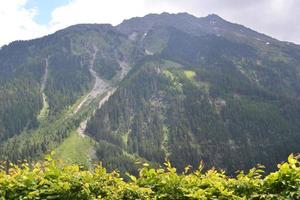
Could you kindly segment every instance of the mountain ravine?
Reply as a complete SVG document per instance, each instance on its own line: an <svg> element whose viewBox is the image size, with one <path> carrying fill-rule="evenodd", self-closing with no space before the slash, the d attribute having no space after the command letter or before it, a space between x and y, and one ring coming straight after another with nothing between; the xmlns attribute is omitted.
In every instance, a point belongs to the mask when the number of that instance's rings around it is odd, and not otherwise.
<svg viewBox="0 0 300 200"><path fill-rule="evenodd" d="M54 151L57 158L91 167L93 161L101 161L108 170L117 169L121 171L137 172L136 161L147 162L154 166L161 165L165 160L169 160L180 170L189 165L196 169L202 160L206 168L215 167L225 169L230 175L238 169L246 170L258 163L264 164L269 172L290 154L300 152L300 59L300 46L292 43L280 41L240 25L229 22L216 15L198 18L186 13L173 14L161 13L126 20L117 26L106 24L85 24L75 25L44 37L28 41L16 41L0 49L0 159L16 162L21 159L35 160L40 159L49 152Z"/></svg>

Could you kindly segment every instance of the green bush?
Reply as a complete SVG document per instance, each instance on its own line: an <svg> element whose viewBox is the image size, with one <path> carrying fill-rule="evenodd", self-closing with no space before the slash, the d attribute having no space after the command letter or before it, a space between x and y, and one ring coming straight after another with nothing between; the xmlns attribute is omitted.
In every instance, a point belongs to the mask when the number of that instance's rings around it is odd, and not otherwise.
<svg viewBox="0 0 300 200"><path fill-rule="evenodd" d="M12 165L8 168L3 162L0 172L0 199L68 199L72 200L99 199L115 200L119 199L128 200L194 200L198 199L202 200L225 199L242 200L251 199L255 200L288 199L292 199L296 200L300 199L300 166L299 157L290 155L287 162L278 165L278 170L265 176L262 165L254 168L247 173L241 172L234 178L226 176L224 172L213 169L203 172L201 165L197 171L191 172L189 167L186 168L185 173L178 174L168 161L164 167L156 169L151 168L146 164L140 169L139 178L128 174L130 181L126 182L121 178L117 172L108 173L101 165L96 166L93 171L83 171L79 165L66 165L61 162L54 160L49 156L44 161L33 164Z"/></svg>

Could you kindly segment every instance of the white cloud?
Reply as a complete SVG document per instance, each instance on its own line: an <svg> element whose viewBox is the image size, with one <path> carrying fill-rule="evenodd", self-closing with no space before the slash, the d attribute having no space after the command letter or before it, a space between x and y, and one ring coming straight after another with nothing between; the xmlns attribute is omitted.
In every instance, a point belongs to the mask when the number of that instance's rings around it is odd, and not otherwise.
<svg viewBox="0 0 300 200"><path fill-rule="evenodd" d="M0 37L0 46L8 43L14 40L18 40L31 39L42 35L48 32L45 26L41 26L34 22L33 18L36 13L36 9L25 9L26 0L0 0L0 24L1 28Z"/></svg>
<svg viewBox="0 0 300 200"><path fill-rule="evenodd" d="M300 14L300 0L253 0L249 1L235 0L187 0L183 1L169 0L161 0L163 1L167 1L174 4L178 4L188 12L198 16L204 16L211 13L217 14L229 21L241 24L281 40L295 42L300 44L300 28L299 24Z"/></svg>
<svg viewBox="0 0 300 200"><path fill-rule="evenodd" d="M146 0L82 0L74 0L65 5L60 7L54 10L52 14L52 19L50 23L50 26L55 29L60 28L74 24L81 23L110 23L115 25L121 22L125 19L137 16L142 16L149 13L160 13L165 11L178 12L180 9L172 5L172 4L155 0L154 1Z"/></svg>

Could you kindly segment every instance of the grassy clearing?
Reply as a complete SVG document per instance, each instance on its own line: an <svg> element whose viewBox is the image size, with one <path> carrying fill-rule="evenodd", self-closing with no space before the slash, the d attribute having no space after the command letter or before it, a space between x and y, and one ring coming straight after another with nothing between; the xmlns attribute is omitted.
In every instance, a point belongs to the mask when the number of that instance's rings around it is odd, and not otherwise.
<svg viewBox="0 0 300 200"><path fill-rule="evenodd" d="M169 153L168 149L169 133L169 131L168 127L164 125L163 128L163 137L162 148L165 154L165 155L167 159L170 155L170 151Z"/></svg>
<svg viewBox="0 0 300 200"><path fill-rule="evenodd" d="M55 151L55 158L58 159L64 160L65 162L73 164L74 163L86 166L87 168L91 167L92 154L93 146L95 143L95 141L91 139L91 138L87 136L83 137L79 135L75 130L70 136L69 138L65 139L63 143L58 146Z"/></svg>
<svg viewBox="0 0 300 200"><path fill-rule="evenodd" d="M192 79L196 76L196 72L189 70L185 70L184 73L187 78Z"/></svg>
<svg viewBox="0 0 300 200"><path fill-rule="evenodd" d="M43 106L37 118L40 123L42 123L47 120L47 119L49 112L49 104L48 104L46 95L44 93L42 94L43 100Z"/></svg>

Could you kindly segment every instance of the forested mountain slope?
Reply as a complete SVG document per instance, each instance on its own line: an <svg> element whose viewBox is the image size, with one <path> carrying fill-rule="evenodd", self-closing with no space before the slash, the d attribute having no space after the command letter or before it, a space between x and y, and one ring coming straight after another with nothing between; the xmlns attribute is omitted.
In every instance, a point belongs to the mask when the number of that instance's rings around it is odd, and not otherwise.
<svg viewBox="0 0 300 200"><path fill-rule="evenodd" d="M300 46L291 43L279 41L240 25L228 22L216 15L198 18L186 13L176 14L163 13L159 15L153 14L144 17L127 20L115 27L108 25L76 25L39 39L28 41L18 41L0 49L0 147L1 159L15 160L31 157L36 158L46 152L55 149L75 132L80 132L80 137L89 137L95 154L92 159L101 160L108 169L117 169L135 172L136 159L149 162L155 165L162 164L167 157L178 169L182 169L187 165L197 166L202 159L206 167L219 167L233 173L236 169L247 169L260 162L268 167L282 161L291 153L300 151L300 99Z"/></svg>
<svg viewBox="0 0 300 200"><path fill-rule="evenodd" d="M112 168L122 166L131 168L132 164L128 164L129 155L156 163L161 163L167 157L177 168L182 169L189 163L195 168L202 159L207 167L216 166L233 173L237 168L247 169L259 162L269 167L282 160L291 152L298 152L300 139L298 118L300 117L299 96L300 79L299 74L300 66L299 47L289 43L281 42L236 24L232 24L215 15L204 18L196 18L187 14L171 15L165 13L161 15L149 15L143 18L137 18L126 21L118 26L119 30L138 42L147 56L138 63L117 91L103 108L97 112L88 125L87 133L100 142L97 152L98 156L107 166ZM125 164L120 164L124 160Z"/></svg>
<svg viewBox="0 0 300 200"><path fill-rule="evenodd" d="M18 41L3 47L0 52L1 87L3 88L0 92L3 99L0 103L0 129L0 145L1 157L14 160L41 155L47 151L52 149L69 136L70 132L76 129L84 118L91 115L101 97L108 89L113 87L124 75L124 64L128 69L135 56L135 46L124 36L115 31L111 25L76 25L42 38L30 41ZM89 94L91 89L93 94ZM85 96L93 96L88 98Z"/></svg>

